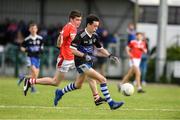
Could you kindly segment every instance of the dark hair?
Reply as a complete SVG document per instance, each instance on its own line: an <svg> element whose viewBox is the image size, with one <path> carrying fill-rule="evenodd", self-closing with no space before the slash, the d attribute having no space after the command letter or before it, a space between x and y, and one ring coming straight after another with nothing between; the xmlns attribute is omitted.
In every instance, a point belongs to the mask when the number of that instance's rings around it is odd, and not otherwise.
<svg viewBox="0 0 180 120"><path fill-rule="evenodd" d="M88 23L89 24L91 24L89 25L93 24L94 20L95 21L99 22L99 18L95 15L93 14L91 14L87 16L86 21L86 27Z"/></svg>
<svg viewBox="0 0 180 120"><path fill-rule="evenodd" d="M37 24L35 23L30 23L29 26L29 28L35 26L37 26Z"/></svg>
<svg viewBox="0 0 180 120"><path fill-rule="evenodd" d="M141 35L144 33L140 32L137 32L136 35L142 34Z"/></svg>
<svg viewBox="0 0 180 120"><path fill-rule="evenodd" d="M82 16L81 12L77 10L72 10L74 11L71 11L69 15L69 19L74 19L76 17L81 17Z"/></svg>

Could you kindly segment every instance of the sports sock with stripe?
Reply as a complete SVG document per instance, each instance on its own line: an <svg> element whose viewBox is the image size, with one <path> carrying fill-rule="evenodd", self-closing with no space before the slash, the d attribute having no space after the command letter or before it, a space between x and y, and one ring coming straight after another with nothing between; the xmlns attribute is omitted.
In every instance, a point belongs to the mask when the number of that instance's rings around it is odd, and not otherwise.
<svg viewBox="0 0 180 120"><path fill-rule="evenodd" d="M102 83L104 84L100 84L101 90L103 94L104 95L106 100L111 107L113 103L113 102L112 98L110 96L107 85L105 84L107 83Z"/></svg>
<svg viewBox="0 0 180 120"><path fill-rule="evenodd" d="M67 85L67 86L62 89L62 93L65 94L65 93L78 89L75 87L75 83L71 83Z"/></svg>

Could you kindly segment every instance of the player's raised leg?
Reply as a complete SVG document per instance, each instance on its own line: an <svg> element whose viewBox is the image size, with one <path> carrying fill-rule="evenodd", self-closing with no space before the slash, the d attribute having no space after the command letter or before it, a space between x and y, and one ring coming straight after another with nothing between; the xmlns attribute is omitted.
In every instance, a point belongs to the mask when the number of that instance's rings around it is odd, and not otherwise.
<svg viewBox="0 0 180 120"><path fill-rule="evenodd" d="M97 84L96 80L88 80L88 82L92 92L94 100L96 106L100 105L105 102L106 102L106 99L105 99L101 97L100 96L98 92L97 85Z"/></svg>
<svg viewBox="0 0 180 120"><path fill-rule="evenodd" d="M61 90L62 89L56 89L55 93L54 104L56 107L58 105L58 101L62 98L63 95L71 91L78 89L80 89L86 77L86 75L84 74L78 74L76 78L76 81L73 83L68 84L68 85Z"/></svg>
<svg viewBox="0 0 180 120"><path fill-rule="evenodd" d="M125 103L123 102L117 102L113 101L111 97L107 86L107 82L106 78L99 73L94 70L95 69L90 68L90 69L84 72L87 76L96 80L100 83L101 90L103 94L106 99L106 100L108 103L111 109L114 110L120 107Z"/></svg>

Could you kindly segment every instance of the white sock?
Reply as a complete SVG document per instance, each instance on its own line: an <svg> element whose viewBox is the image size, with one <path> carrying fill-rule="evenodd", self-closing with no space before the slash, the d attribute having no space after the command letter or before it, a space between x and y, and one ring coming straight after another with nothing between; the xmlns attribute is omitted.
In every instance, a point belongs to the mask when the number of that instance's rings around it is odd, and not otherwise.
<svg viewBox="0 0 180 120"><path fill-rule="evenodd" d="M138 90L141 90L143 88L140 86L139 85Z"/></svg>

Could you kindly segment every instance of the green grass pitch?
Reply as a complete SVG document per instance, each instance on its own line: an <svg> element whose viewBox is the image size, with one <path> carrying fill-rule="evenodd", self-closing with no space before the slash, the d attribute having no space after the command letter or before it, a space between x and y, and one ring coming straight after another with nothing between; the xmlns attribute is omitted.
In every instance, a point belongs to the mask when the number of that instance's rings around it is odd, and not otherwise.
<svg viewBox="0 0 180 120"><path fill-rule="evenodd" d="M29 93L25 98L22 91L24 86L17 87L17 79L8 77L0 77L0 119L78 119L76 120L83 119L108 119L110 120L115 119L119 120L124 119L154 119L152 120L159 119L180 119L180 87L173 85L165 85L151 84L145 87L147 93L143 94L138 94L136 93L132 96L128 97L124 96L117 91L116 82L108 82L110 92L113 99L117 101L123 101L126 103L120 109L114 110L110 110L108 105L104 104L97 107L95 106L90 89L87 83L84 84L81 90L74 91L65 95L59 103L60 104L56 107L53 106L54 92L56 87L49 86L45 86L37 85L38 93L34 94ZM64 81L60 86L61 88L69 83L71 81Z"/></svg>

